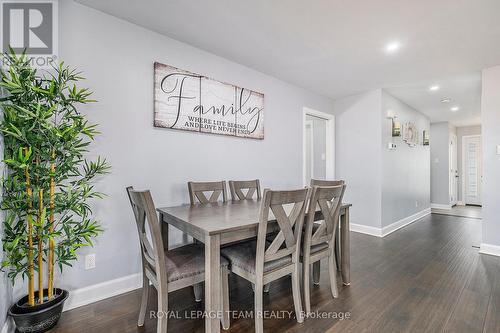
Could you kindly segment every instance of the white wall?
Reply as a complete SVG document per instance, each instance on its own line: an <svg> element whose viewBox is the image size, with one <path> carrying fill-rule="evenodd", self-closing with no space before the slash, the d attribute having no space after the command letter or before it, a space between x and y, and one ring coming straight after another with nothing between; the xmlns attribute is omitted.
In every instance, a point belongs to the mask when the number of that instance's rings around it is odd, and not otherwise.
<svg viewBox="0 0 500 333"><path fill-rule="evenodd" d="M347 186L344 201L352 203L351 218L351 223L374 227L381 228L381 169L382 165L381 146L381 124L380 120L382 91L378 89L362 94L335 100L336 126L336 178L346 180Z"/></svg>
<svg viewBox="0 0 500 333"><path fill-rule="evenodd" d="M448 122L440 122L438 123L432 123L430 127L430 144L431 166L431 203L441 205L450 205L449 186L449 150L450 126Z"/></svg>
<svg viewBox="0 0 500 333"><path fill-rule="evenodd" d="M60 1L60 56L66 63L83 71L87 79L84 84L92 89L98 102L83 109L91 121L100 124L99 130L103 133L91 147L91 155L104 155L113 167L111 174L103 177L98 186L108 197L94 205L94 214L102 221L105 232L98 240L96 246L80 253L96 253L96 269L85 271L82 260L71 269L67 269L59 286L71 289L79 288L139 272L140 260L137 232L125 190L125 186L132 185L139 189L150 188L157 206L175 205L188 202L186 182L190 180L261 179L264 186L276 188L302 187L302 111L304 106L324 112L333 112L333 101L238 64L70 1ZM265 93L265 140L254 140L153 128L153 61L157 61ZM171 243L181 242L180 233L171 232Z"/></svg>
<svg viewBox="0 0 500 333"><path fill-rule="evenodd" d="M463 170L462 159L463 137L473 135L481 135L481 125L471 126L457 127L456 130L457 137L458 155L457 153L458 161L458 172L459 176L458 181L458 200L461 201L463 200L463 193L462 189L463 183Z"/></svg>
<svg viewBox="0 0 500 333"><path fill-rule="evenodd" d="M422 145L423 131L430 131L430 120L423 114L384 91L382 91L382 112L381 116L382 128L382 227L387 226L424 210L430 208L430 147ZM402 137L392 137L392 121L386 117L390 114L397 116L401 124L408 122L414 123L418 130L419 143L414 148L403 142ZM393 151L387 148L388 142L392 142L398 146Z"/></svg>
<svg viewBox="0 0 500 333"><path fill-rule="evenodd" d="M487 244L500 246L500 165L500 155L497 155L497 147L500 143L500 66L489 68L482 71L482 88L481 111L482 134L483 162L483 238L481 248L483 250L483 244ZM497 255L500 255L500 248L497 248Z"/></svg>

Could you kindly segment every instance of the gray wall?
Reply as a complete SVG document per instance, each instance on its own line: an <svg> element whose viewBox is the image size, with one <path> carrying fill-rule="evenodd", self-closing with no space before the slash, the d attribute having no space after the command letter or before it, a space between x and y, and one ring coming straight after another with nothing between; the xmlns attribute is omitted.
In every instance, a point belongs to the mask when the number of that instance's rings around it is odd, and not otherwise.
<svg viewBox="0 0 500 333"><path fill-rule="evenodd" d="M382 217L382 228L430 207L430 147L422 145L423 130L430 131L430 120L421 113L387 93L382 91L382 111L381 115L382 129ZM386 117L390 115L396 115L401 124L411 121L415 124L419 132L419 144L412 148L404 142L401 137L392 138L392 121ZM396 144L397 148L393 150L386 148L389 142Z"/></svg>
<svg viewBox="0 0 500 333"><path fill-rule="evenodd" d="M140 257L136 229L125 191L125 186L132 185L139 189L150 188L157 206L175 205L188 202L186 182L190 180L249 179L260 178L264 187L287 188L302 186L302 111L304 106L324 112L333 112L333 101L243 66L70 1L60 1L60 56L68 64L82 69L87 80L84 84L95 91L95 97L99 102L83 109L91 121L99 123L102 134L91 148L91 155L100 154L107 157L113 168L110 175L103 177L97 188L110 195L104 200L94 204L94 212L103 224L105 232L98 240L95 247L79 253L96 253L96 269L85 271L83 261L76 263L74 268L65 270L62 286L71 289L78 288L139 272ZM265 140L254 140L153 128L153 61L157 61L265 93ZM175 244L182 241L179 232L171 232L171 242Z"/></svg>
<svg viewBox="0 0 500 333"><path fill-rule="evenodd" d="M497 66L483 70L482 77L481 121L482 125L483 165L483 238L482 243L500 246L500 186L500 155L497 155L497 147L500 143L500 66Z"/></svg>
<svg viewBox="0 0 500 333"><path fill-rule="evenodd" d="M458 159L458 171L459 175L458 182L458 200L461 201L463 200L463 193L462 191L463 181L462 151L462 142L463 136L476 135L481 135L481 125L473 126L457 127L456 129L457 139L458 155L457 153Z"/></svg>
<svg viewBox="0 0 500 333"><path fill-rule="evenodd" d="M380 119L382 91L378 89L366 93L335 100L335 112L339 114L336 120L336 135L337 139L336 150L336 178L345 180L347 185L344 201L352 203L355 208L351 210L351 217L352 223L381 228L381 169L382 165L381 146L381 123Z"/></svg>
<svg viewBox="0 0 500 333"><path fill-rule="evenodd" d="M449 190L449 149L450 127L448 122L431 123L430 138L431 172L431 203L435 204L448 205L450 204Z"/></svg>

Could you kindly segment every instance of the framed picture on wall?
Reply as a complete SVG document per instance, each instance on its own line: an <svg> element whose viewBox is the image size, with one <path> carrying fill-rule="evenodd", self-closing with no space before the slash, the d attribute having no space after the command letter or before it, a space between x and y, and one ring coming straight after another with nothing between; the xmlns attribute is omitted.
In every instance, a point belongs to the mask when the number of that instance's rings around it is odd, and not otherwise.
<svg viewBox="0 0 500 333"><path fill-rule="evenodd" d="M264 139L264 94L252 90L221 82L202 75L193 73L160 63L154 63L154 126L166 128L247 138L258 139Z"/></svg>
<svg viewBox="0 0 500 333"><path fill-rule="evenodd" d="M428 131L424 130L423 131L423 145L425 146L429 145L429 135Z"/></svg>

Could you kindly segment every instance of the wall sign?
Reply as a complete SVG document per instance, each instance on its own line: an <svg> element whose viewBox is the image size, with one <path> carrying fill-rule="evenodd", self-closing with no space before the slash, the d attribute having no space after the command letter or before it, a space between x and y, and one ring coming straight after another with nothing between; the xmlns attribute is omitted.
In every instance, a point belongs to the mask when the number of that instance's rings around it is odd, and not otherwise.
<svg viewBox="0 0 500 333"><path fill-rule="evenodd" d="M264 139L264 94L224 83L196 74L159 63L154 63L154 126L159 127L225 135L258 139Z"/></svg>

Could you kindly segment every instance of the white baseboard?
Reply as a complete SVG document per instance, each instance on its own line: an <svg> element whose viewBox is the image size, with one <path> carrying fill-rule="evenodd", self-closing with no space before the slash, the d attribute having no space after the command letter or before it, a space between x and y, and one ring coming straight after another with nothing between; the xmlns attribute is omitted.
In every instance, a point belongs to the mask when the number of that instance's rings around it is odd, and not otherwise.
<svg viewBox="0 0 500 333"><path fill-rule="evenodd" d="M428 215L431 213L431 209L429 208L423 210L412 215L402 219L382 228L380 228L358 224L352 223L350 225L350 229L351 231L365 234L378 237L384 237L395 231L400 229Z"/></svg>
<svg viewBox="0 0 500 333"><path fill-rule="evenodd" d="M448 205L444 204L437 204L431 203L431 209L438 209L451 210L452 208L452 207L449 203Z"/></svg>
<svg viewBox="0 0 500 333"><path fill-rule="evenodd" d="M432 209L428 208L423 210L412 215L402 219L382 228L382 237L384 237L420 219L430 214Z"/></svg>
<svg viewBox="0 0 500 333"><path fill-rule="evenodd" d="M65 303L63 311L66 311L111 297L131 291L142 287L142 273L138 273L116 279L69 291L69 297ZM8 317L4 325L1 329L0 333L13 333L15 329L13 321Z"/></svg>
<svg viewBox="0 0 500 333"><path fill-rule="evenodd" d="M378 237L382 237L382 232L381 228L352 223L350 223L350 231L361 233L369 235Z"/></svg>
<svg viewBox="0 0 500 333"><path fill-rule="evenodd" d="M68 300L65 302L64 311L66 311L85 305L124 293L140 288L142 285L142 273L138 273L116 279L81 288L70 291Z"/></svg>
<svg viewBox="0 0 500 333"><path fill-rule="evenodd" d="M484 254L496 256L500 256L500 246L496 245L481 243L479 253Z"/></svg>
<svg viewBox="0 0 500 333"><path fill-rule="evenodd" d="M457 206L465 206L465 202L461 201L458 201L457 204Z"/></svg>

